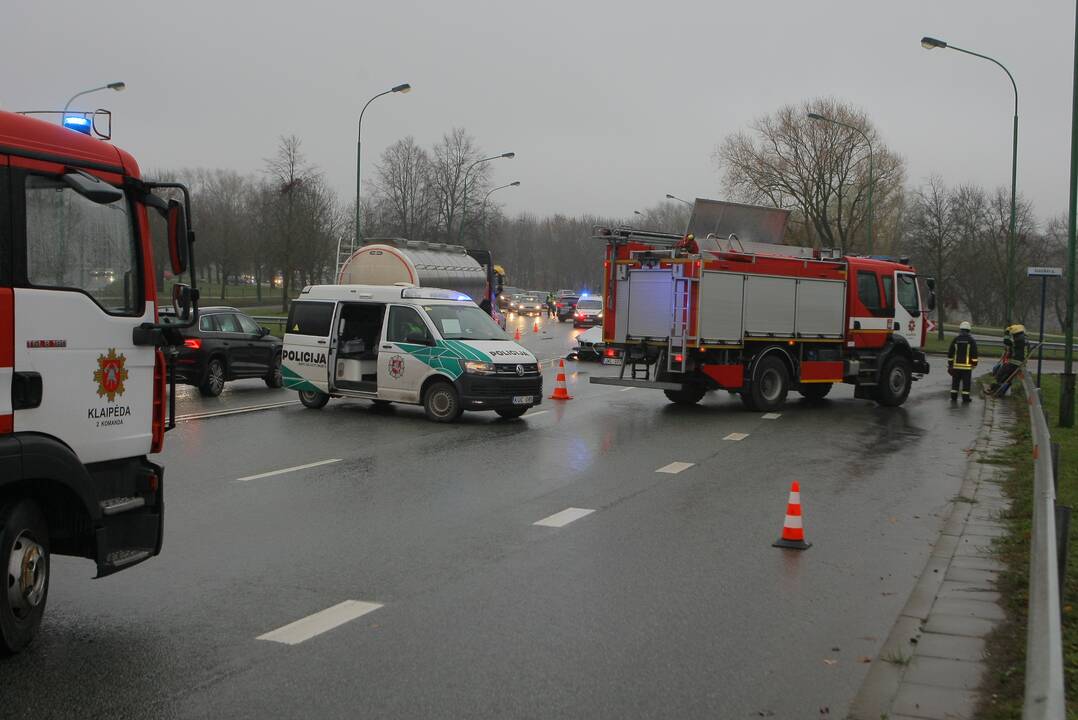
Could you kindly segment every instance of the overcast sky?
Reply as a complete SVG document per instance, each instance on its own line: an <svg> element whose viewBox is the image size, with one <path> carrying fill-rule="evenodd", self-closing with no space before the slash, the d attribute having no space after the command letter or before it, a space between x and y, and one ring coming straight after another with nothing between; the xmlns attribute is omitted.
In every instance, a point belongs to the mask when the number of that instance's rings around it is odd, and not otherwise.
<svg viewBox="0 0 1078 720"><path fill-rule="evenodd" d="M91 95L75 106L114 111L114 141L138 157L144 170L203 166L258 172L283 133L299 135L307 156L345 198L354 193L356 118L368 97L397 83L411 82L412 93L379 98L364 119L363 174L369 179L382 148L407 134L428 146L454 125L465 127L490 154L513 150L517 159L494 161L491 178L499 184L520 180L522 185L497 194L507 212L590 214L625 217L666 195L719 197L719 177L711 157L716 144L758 116L807 98L831 95L866 110L891 148L905 157L911 184L938 172L947 182L1009 185L1012 91L1005 74L991 63L947 50L924 51L918 41L926 33L1001 60L1015 75L1021 98L1018 191L1034 201L1039 218L1066 212L1075 3L1058 0L815 0L714 2L480 1L359 0L126 2L6 1L0 11L1 107L10 110L60 108L73 92L120 79L128 84L126 92Z"/></svg>

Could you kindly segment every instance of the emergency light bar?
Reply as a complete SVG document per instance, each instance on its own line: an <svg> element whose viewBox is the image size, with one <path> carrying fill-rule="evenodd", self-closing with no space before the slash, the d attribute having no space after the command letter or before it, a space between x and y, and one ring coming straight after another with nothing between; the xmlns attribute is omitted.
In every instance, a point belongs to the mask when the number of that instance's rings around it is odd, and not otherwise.
<svg viewBox="0 0 1078 720"><path fill-rule="evenodd" d="M404 299L422 299L464 301L470 302L471 298L458 292L443 289L408 287L401 290L401 297Z"/></svg>
<svg viewBox="0 0 1078 720"><path fill-rule="evenodd" d="M66 116L63 119L63 126L67 128L86 135L90 135L92 128L92 121L85 117L80 115Z"/></svg>

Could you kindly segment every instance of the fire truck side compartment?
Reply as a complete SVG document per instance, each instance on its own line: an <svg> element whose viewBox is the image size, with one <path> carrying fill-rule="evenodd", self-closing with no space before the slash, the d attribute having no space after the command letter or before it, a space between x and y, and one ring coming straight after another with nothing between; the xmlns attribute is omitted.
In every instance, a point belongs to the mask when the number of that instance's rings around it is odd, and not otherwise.
<svg viewBox="0 0 1078 720"><path fill-rule="evenodd" d="M700 285L699 334L702 344L740 344L743 338L744 275L724 272L703 272Z"/></svg>
<svg viewBox="0 0 1078 720"><path fill-rule="evenodd" d="M629 337L636 339L665 339L669 337L673 321L673 314L671 302L672 292L672 274L669 268L652 270L635 270L630 273L629 286L628 313L626 329Z"/></svg>
<svg viewBox="0 0 1078 720"><path fill-rule="evenodd" d="M744 328L746 336L767 337L792 337L795 329L795 303L797 288L797 278L747 275L745 281L745 307Z"/></svg>

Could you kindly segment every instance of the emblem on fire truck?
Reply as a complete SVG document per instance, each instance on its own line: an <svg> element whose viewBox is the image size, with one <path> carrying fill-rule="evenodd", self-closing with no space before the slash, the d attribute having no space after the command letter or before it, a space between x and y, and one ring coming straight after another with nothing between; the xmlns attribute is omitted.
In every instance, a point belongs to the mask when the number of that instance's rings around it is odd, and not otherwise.
<svg viewBox="0 0 1078 720"><path fill-rule="evenodd" d="M128 378L128 371L125 367L126 359L124 353L117 354L115 348L110 348L107 355L99 355L97 360L98 368L93 374L93 379L98 385L97 393L99 397L107 397L109 402L114 402L117 395L122 396L125 390L124 383Z"/></svg>
<svg viewBox="0 0 1078 720"><path fill-rule="evenodd" d="M402 376L404 369L404 361L402 356L398 355L395 355L390 358L388 367L389 373L393 378L399 378Z"/></svg>

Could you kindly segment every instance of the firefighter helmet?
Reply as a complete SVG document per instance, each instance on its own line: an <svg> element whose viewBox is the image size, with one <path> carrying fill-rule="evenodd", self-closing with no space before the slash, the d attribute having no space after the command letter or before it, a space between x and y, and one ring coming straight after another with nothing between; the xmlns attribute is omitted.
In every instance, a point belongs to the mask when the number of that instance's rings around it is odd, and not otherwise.
<svg viewBox="0 0 1078 720"><path fill-rule="evenodd" d="M959 326L960 330L962 330L967 331L971 329L971 324L967 321L962 321Z"/></svg>

